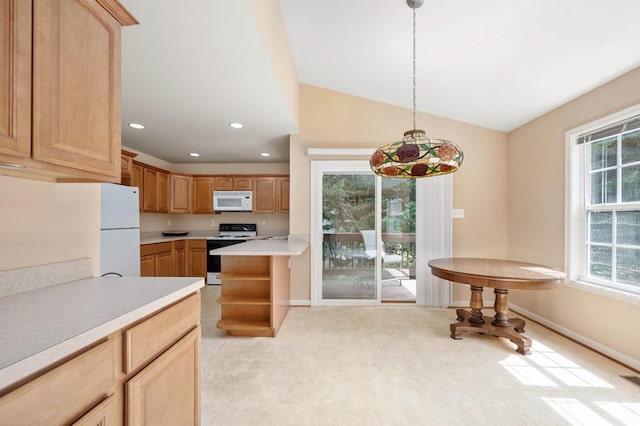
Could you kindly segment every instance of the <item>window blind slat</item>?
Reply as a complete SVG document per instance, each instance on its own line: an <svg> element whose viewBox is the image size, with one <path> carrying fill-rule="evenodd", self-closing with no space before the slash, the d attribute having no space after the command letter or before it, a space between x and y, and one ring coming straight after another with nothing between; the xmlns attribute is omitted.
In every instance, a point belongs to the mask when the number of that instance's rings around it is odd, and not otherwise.
<svg viewBox="0 0 640 426"><path fill-rule="evenodd" d="M578 144L588 143L594 141L599 140L606 137L633 130L640 129L640 115L636 115L625 120L584 134L579 135L577 141Z"/></svg>

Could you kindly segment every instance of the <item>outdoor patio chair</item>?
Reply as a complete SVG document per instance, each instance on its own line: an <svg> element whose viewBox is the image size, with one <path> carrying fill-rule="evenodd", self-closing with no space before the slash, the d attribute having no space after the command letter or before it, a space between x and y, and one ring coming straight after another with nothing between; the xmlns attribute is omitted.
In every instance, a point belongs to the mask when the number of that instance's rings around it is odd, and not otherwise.
<svg viewBox="0 0 640 426"><path fill-rule="evenodd" d="M365 248L364 252L356 254L353 257L357 259L366 260L375 260L377 253L376 247L375 232L374 230L361 230L360 232L362 236ZM402 260L402 256L395 254L390 254L386 253L383 243L381 257L382 255L382 264L383 270L390 265L396 264L400 265ZM358 284L362 285L364 283L368 285L367 280L359 277L354 284Z"/></svg>

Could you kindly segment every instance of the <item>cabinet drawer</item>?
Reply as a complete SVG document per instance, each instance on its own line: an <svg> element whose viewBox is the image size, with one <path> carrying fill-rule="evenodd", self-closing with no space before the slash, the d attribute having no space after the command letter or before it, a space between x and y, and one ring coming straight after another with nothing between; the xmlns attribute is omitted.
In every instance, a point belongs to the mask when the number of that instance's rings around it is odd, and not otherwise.
<svg viewBox="0 0 640 426"><path fill-rule="evenodd" d="M191 296L142 322L126 331L124 335L125 342L125 352L124 369L126 374L138 369L178 340L189 331L200 323L200 292Z"/></svg>
<svg viewBox="0 0 640 426"><path fill-rule="evenodd" d="M161 253L167 252L171 252L172 248L172 242L164 242L166 243L161 243L147 244L141 245L140 250L140 255L143 256L151 255Z"/></svg>
<svg viewBox="0 0 640 426"><path fill-rule="evenodd" d="M77 418L106 396L115 382L116 372L116 347L114 337L87 351L8 394L0 399L0 420L9 424L66 424Z"/></svg>
<svg viewBox="0 0 640 426"><path fill-rule="evenodd" d="M89 412L77 421L72 424L72 426L108 426L121 424L121 415L118 409L115 396L112 395L101 402Z"/></svg>
<svg viewBox="0 0 640 426"><path fill-rule="evenodd" d="M207 247L207 241L205 240L189 240L189 248L193 249L195 248L199 248L206 249Z"/></svg>

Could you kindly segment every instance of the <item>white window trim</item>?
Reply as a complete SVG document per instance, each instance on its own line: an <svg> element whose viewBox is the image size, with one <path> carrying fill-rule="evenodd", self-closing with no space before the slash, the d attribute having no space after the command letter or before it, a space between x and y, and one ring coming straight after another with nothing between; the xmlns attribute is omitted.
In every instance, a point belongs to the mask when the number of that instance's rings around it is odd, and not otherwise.
<svg viewBox="0 0 640 426"><path fill-rule="evenodd" d="M590 282L585 280L581 275L582 266L586 259L584 231L586 225L584 211L584 178L585 174L583 158L583 152L587 144L576 145L578 135L590 132L598 128L607 126L630 117L640 114L640 103L618 112L565 132L565 156L566 160L565 179L565 260L567 275L565 285L621 301L640 305L640 294L636 294L598 285L597 280L589 278Z"/></svg>

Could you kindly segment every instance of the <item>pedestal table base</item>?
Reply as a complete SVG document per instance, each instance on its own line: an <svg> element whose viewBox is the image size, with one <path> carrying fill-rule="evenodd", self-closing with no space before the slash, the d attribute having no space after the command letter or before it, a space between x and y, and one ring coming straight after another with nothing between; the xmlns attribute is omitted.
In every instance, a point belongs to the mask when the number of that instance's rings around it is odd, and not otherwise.
<svg viewBox="0 0 640 426"><path fill-rule="evenodd" d="M530 355L531 340L519 333L524 333L525 321L519 318L508 318L508 290L504 289L494 289L495 297L494 309L496 312L493 321L489 322L483 316L481 310L483 306L482 295L483 287L471 285L471 290L470 311L463 309L457 309L457 323L450 324L451 338L458 340L462 339L462 333L467 332L475 332L483 334L490 334L497 337L502 337L506 338L517 345L517 352L523 355Z"/></svg>

